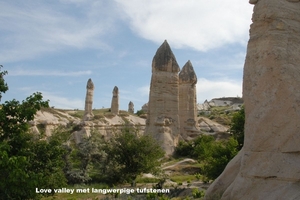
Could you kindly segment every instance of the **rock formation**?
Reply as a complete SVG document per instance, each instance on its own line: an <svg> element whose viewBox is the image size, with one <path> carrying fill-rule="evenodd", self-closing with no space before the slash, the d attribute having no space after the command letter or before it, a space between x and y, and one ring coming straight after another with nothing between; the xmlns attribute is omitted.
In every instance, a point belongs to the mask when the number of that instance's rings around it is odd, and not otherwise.
<svg viewBox="0 0 300 200"><path fill-rule="evenodd" d="M148 114L146 126L146 134L150 134L159 141L162 142L162 146L166 152L167 155L173 153L174 149L178 142L180 126L178 112L179 114L179 87L178 83L179 79L178 73L180 70L175 57L167 41L165 41L158 49L153 59L152 64L152 74L148 107Z"/></svg>
<svg viewBox="0 0 300 200"><path fill-rule="evenodd" d="M206 199L213 199L214 196L224 200L232 200L249 199L266 200L281 199L296 200L300 199L300 186L299 182L300 178L300 138L299 134L300 130L300 93L299 89L300 81L300 58L299 54L300 44L300 5L299 1L273 0L258 0L250 2L255 4L250 33L250 39L248 43L247 52L244 69L243 92L246 119L245 126L245 137L244 146L237 156L229 163L224 171L217 180L215 180L206 193Z"/></svg>
<svg viewBox="0 0 300 200"><path fill-rule="evenodd" d="M112 93L113 93L113 95L111 105L111 113L117 115L119 114L119 91L117 86L115 86Z"/></svg>
<svg viewBox="0 0 300 200"><path fill-rule="evenodd" d="M180 72L179 75L179 107L180 129L180 133L183 138L183 139L187 140L191 139L191 136L199 135L200 133L198 129L196 127L197 109L196 94L196 89L197 77L195 73L192 65L190 61L188 61L184 66Z"/></svg>
<svg viewBox="0 0 300 200"><path fill-rule="evenodd" d="M86 89L87 89L85 101L85 110L83 118L84 121L92 120L90 119L94 116L92 112L93 97L94 91L94 85L91 79L89 79L87 83Z"/></svg>
<svg viewBox="0 0 300 200"><path fill-rule="evenodd" d="M148 112L148 103L145 103L142 107L142 109L141 110L146 113Z"/></svg>
<svg viewBox="0 0 300 200"><path fill-rule="evenodd" d="M133 102L130 101L128 105L128 112L133 114L134 112L134 106Z"/></svg>

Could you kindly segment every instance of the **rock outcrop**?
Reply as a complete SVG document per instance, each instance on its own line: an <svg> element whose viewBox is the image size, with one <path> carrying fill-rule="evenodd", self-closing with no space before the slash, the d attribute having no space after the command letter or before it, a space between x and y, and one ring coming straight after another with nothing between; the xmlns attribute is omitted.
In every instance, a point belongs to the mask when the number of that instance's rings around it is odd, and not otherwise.
<svg viewBox="0 0 300 200"><path fill-rule="evenodd" d="M57 128L61 126L68 127L73 126L76 131L72 132L76 143L80 143L82 138L90 135L92 131L101 134L104 138L108 138L112 137L115 133L120 132L123 128L127 127L131 127L138 130L139 135L144 133L146 120L137 116L131 115L125 112L118 115L113 115L110 113L105 113L98 117L88 121L84 121L78 117L74 117L80 111L76 110L67 110L47 108L37 112L35 115L35 119L29 122L31 132L38 135L43 133L47 136L51 136L53 131Z"/></svg>
<svg viewBox="0 0 300 200"><path fill-rule="evenodd" d="M179 81L179 77L178 73L180 69L177 62L175 57L167 41L165 41L158 49L153 59L152 64L152 74L148 107L148 114L146 126L146 134L150 134L155 138L162 143L162 146L166 152L166 154L172 154L176 145L178 144L180 126L179 123L179 87L178 83Z"/></svg>
<svg viewBox="0 0 300 200"><path fill-rule="evenodd" d="M74 125L78 125L81 123L81 119L72 116L64 112L57 110L49 108L45 110L44 111L45 107L43 110L37 111L33 120L29 122L30 126L30 130L35 134L39 134L43 133L47 136L51 136L53 131L58 127L61 126Z"/></svg>
<svg viewBox="0 0 300 200"><path fill-rule="evenodd" d="M113 94L112 98L111 107L111 113L117 115L119 114L119 90L117 86L115 86L112 93Z"/></svg>
<svg viewBox="0 0 300 200"><path fill-rule="evenodd" d="M85 109L83 119L85 121L91 120L94 115L93 114L92 109L93 99L94 89L94 85L91 79L89 79L87 83L86 89L87 89L85 101Z"/></svg>
<svg viewBox="0 0 300 200"><path fill-rule="evenodd" d="M134 106L133 102L130 101L128 105L128 112L133 114L134 112Z"/></svg>
<svg viewBox="0 0 300 200"><path fill-rule="evenodd" d="M197 81L197 77L195 73L192 65L190 61L188 61L184 66L180 72L179 75L179 107L180 129L180 133L183 138L183 139L188 140L200 134L199 130L196 128L197 108L196 85Z"/></svg>
<svg viewBox="0 0 300 200"><path fill-rule="evenodd" d="M250 39L248 43L246 60L244 68L243 95L246 119L245 124L245 136L244 147L239 153L228 165L219 178L215 180L206 193L206 199L211 199L215 196L223 200L235 200L246 199L268 200L281 199L296 200L300 199L300 138L299 134L300 130L300 92L299 88L300 82L300 58L299 54L300 44L300 5L299 1L273 0L258 0L249 2L255 3L254 12L252 19L253 23L250 30Z"/></svg>

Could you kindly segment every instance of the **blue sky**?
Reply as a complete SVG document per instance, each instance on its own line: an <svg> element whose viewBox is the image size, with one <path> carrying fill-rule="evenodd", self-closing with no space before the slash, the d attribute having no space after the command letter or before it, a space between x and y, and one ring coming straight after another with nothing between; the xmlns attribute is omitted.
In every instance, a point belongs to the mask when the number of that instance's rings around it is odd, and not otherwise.
<svg viewBox="0 0 300 200"><path fill-rule="evenodd" d="M197 90L198 103L202 103L206 99L229 96L242 96L242 76L253 6L246 0L132 0L48 0L41 1L31 0L16 0L12 1L0 0L0 64L9 72L5 78L9 86L9 91L3 95L2 101L16 99L21 101L34 92L42 92L44 98L50 100L50 105L59 108L84 109L87 79L91 78L95 86L93 108L110 107L113 87L118 86L120 94L120 109L127 110L129 101L134 102L135 110L140 110L142 105L148 102L152 60L158 48L166 38L170 45L180 67L190 60L198 77Z"/></svg>

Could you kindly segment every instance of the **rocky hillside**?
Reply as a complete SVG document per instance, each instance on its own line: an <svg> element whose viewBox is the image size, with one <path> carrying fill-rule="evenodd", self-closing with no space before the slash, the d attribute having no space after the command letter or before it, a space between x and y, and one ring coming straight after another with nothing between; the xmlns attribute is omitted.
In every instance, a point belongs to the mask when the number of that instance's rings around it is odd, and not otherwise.
<svg viewBox="0 0 300 200"><path fill-rule="evenodd" d="M115 115L110 112L109 109L101 109L93 110L94 115L93 120L89 121L84 121L82 120L84 112L83 110L69 110L49 108L44 108L36 113L34 120L30 122L31 128L32 131L37 134L44 133L49 137L54 129L60 126L77 126L77 139L80 140L80 135L82 136L84 134L89 135L91 130L94 129L106 137L110 137L115 131L118 131L126 125L128 125L136 128L140 131L141 135L144 131L146 123L146 119L144 117L142 118L134 114L129 113L125 111L120 111L119 115ZM198 116L198 127L202 134L203 133L213 135L222 133L217 137L222 137L222 134L228 130L228 125L225 123L219 123L224 121L221 120L215 121L213 115L208 116Z"/></svg>

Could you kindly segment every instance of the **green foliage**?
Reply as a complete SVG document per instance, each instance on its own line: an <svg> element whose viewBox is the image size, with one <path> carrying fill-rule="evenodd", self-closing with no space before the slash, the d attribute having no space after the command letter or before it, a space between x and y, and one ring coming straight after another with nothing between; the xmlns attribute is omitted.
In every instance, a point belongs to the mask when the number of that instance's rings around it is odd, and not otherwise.
<svg viewBox="0 0 300 200"><path fill-rule="evenodd" d="M226 166L229 161L237 154L238 150L238 143L232 136L229 140L215 141L214 136L202 135L192 141L179 143L179 144L175 151L176 155L179 156L191 157L192 158L197 159L200 164L201 174L197 174L196 178L201 178L204 182L208 182L209 180L213 180L219 176L222 172Z"/></svg>
<svg viewBox="0 0 300 200"><path fill-rule="evenodd" d="M194 188L192 191L193 198L203 198L205 194L205 191L203 190L199 190L198 188Z"/></svg>
<svg viewBox="0 0 300 200"><path fill-rule="evenodd" d="M7 74L7 71L1 71L1 68L4 66L0 65L0 100L1 102L2 94L3 93L4 93L9 89L7 83L5 83L5 81L3 77Z"/></svg>
<svg viewBox="0 0 300 200"><path fill-rule="evenodd" d="M72 126L70 127L59 127L53 132L52 137L57 138L65 149L64 153L63 158L65 165L64 170L65 177L67 178L68 184L74 185L75 184L80 184L90 182L92 181L92 177L100 178L96 176L101 173L99 168L103 168L102 163L103 158L105 154L102 149L103 149L104 141L102 136L98 133L94 131L91 131L91 136L81 138L81 142L79 144L75 144L74 141L70 141L71 134L77 126Z"/></svg>
<svg viewBox="0 0 300 200"><path fill-rule="evenodd" d="M197 180L200 180L202 176L200 173L197 173L194 175Z"/></svg>
<svg viewBox="0 0 300 200"><path fill-rule="evenodd" d="M245 115L245 111L243 106L241 109L241 110L234 114L232 118L231 125L229 130L233 135L233 136L238 142L238 147L239 151L243 146L244 140L244 133Z"/></svg>
<svg viewBox="0 0 300 200"><path fill-rule="evenodd" d="M193 141L187 142L183 141L179 141L179 142L176 148L174 153L176 156L185 157L194 157L194 152Z"/></svg>
<svg viewBox="0 0 300 200"><path fill-rule="evenodd" d="M212 180L216 179L223 171L228 163L237 153L238 152L237 147L238 143L235 139L231 137L228 141L223 141L211 142L206 145L205 150L201 156L199 156L200 160L199 161L201 164L201 172L204 177L204 181Z"/></svg>
<svg viewBox="0 0 300 200"><path fill-rule="evenodd" d="M34 119L34 114L43 107L48 107L48 101L43 101L41 93L34 93L21 103L14 99L1 104L0 115L0 181L0 199L36 199L40 196L35 192L35 188L55 188L63 186L65 182L63 174L61 170L63 163L61 159L62 150L58 144L54 141L46 141L42 140L38 137L34 137L29 131L29 126L27 122ZM0 72L0 94L5 92L8 88L2 76L8 72Z"/></svg>
<svg viewBox="0 0 300 200"><path fill-rule="evenodd" d="M126 128L122 130L122 133L118 134L114 137L108 142L105 150L107 154L106 167L107 165L105 172L110 180L114 182L130 182L134 185L137 176L143 173L158 173L161 162L162 161L158 160L164 156L164 152L156 141L152 137L148 135L138 136L138 130L130 128Z"/></svg>
<svg viewBox="0 0 300 200"><path fill-rule="evenodd" d="M135 113L139 116L145 114L144 110L139 110Z"/></svg>

